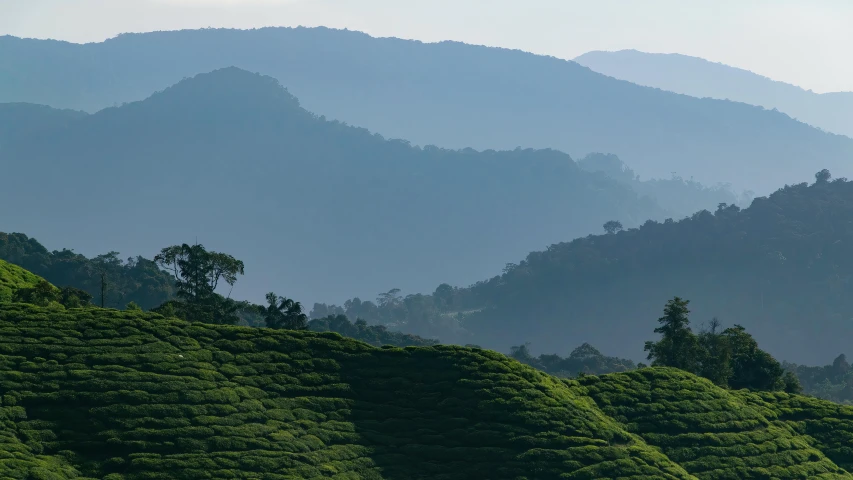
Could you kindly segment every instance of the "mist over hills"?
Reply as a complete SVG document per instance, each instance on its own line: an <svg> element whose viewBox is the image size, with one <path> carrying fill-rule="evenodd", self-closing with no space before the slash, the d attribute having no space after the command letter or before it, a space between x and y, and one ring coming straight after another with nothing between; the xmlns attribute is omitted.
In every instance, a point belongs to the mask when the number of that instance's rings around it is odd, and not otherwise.
<svg viewBox="0 0 853 480"><path fill-rule="evenodd" d="M777 109L799 120L831 132L853 137L853 92L836 92L819 94L793 85L778 81L741 69L695 57L678 54L647 53L634 50L596 51L586 53L573 60L578 63L606 75L638 84L702 98L728 99L770 109Z"/></svg>
<svg viewBox="0 0 853 480"><path fill-rule="evenodd" d="M672 171L711 186L719 182L730 182L737 192L747 189L763 194L811 175L816 168L806 159L818 158L837 175L850 175L853 140L820 132L783 114L735 102L693 98L615 80L569 61L510 50L444 42L431 44L395 39L373 38L361 33L320 28L270 28L249 31L207 30L123 35L102 43L80 45L51 41L0 38L0 51L7 74L0 81L0 101L30 102L91 111L123 102L139 100L186 77L224 67L234 66L274 76L290 89L310 111L421 145L433 144L448 148L513 149L517 147L554 148L580 157L594 151L617 155L644 178L670 178Z"/></svg>
<svg viewBox="0 0 853 480"><path fill-rule="evenodd" d="M501 351L529 342L531 351L564 356L576 346L587 341L608 355L644 360L644 341L651 339L663 304L675 295L690 300L692 326L699 331L715 317L725 326L742 325L775 357L808 365L826 365L840 353L848 352L853 326L849 318L853 307L848 291L853 277L853 182L842 179L830 180L824 172L812 185L804 183L782 188L770 196L757 198L745 209L723 203L715 212L703 211L681 221L647 222L636 228L559 243L531 253L520 262L507 265L502 274L462 289L441 285L431 296L403 298L377 306L353 300L340 307L320 305L314 309L323 313L339 308L373 322L395 323L407 331L426 332L447 317L456 318L470 336L466 341Z"/></svg>
<svg viewBox="0 0 853 480"><path fill-rule="evenodd" d="M633 190L603 174L581 170L568 155L553 150L473 151L410 146L405 140L392 140L309 113L274 79L231 67L185 80L145 100L64 122L68 113L35 106L16 106L42 118L45 128L26 135L8 135L1 151L4 176L11 179L0 192L4 230L26 232L51 248L74 247L89 255L114 250L151 257L165 245L197 241L245 261L247 274L233 295L258 300L271 288L306 302L342 300L355 293L369 298L394 286L410 291L430 291L442 281L464 284L495 274L505 263L543 245L600 230L603 222L613 219L632 225L668 215L653 200L639 197Z"/></svg>

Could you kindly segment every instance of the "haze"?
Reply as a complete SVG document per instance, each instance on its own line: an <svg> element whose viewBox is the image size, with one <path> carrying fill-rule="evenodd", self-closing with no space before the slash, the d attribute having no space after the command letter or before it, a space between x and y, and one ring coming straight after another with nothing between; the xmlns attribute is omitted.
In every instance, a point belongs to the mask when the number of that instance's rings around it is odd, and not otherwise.
<svg viewBox="0 0 853 480"><path fill-rule="evenodd" d="M81 0L4 0L0 6L0 34L81 42L101 41L120 33L215 27L253 28L264 26L324 26L363 31L375 36L389 36L426 41L452 40L517 49L571 59L588 51L634 49L648 52L681 53L731 65L819 92L853 91L853 62L848 61L853 40L853 3L843 0L802 1L782 0L739 1L727 0L685 2L677 0L652 0L640 2L605 0L583 1L551 0L443 0L421 1L380 0Z"/></svg>

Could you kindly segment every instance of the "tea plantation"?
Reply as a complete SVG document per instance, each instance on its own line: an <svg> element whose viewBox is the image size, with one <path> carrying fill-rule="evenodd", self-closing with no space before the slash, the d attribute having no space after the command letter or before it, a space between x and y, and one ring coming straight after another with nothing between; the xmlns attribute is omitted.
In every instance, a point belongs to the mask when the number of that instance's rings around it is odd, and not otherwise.
<svg viewBox="0 0 853 480"><path fill-rule="evenodd" d="M0 259L0 302L9 302L13 299L15 291L25 288L33 288L42 278L22 268L4 261Z"/></svg>
<svg viewBox="0 0 853 480"><path fill-rule="evenodd" d="M842 467L850 467L853 409L803 397L724 391L697 377L667 369L650 369L563 382L492 351L451 346L378 348L331 333L296 332L188 323L147 313L96 309L43 308L24 304L0 304L0 479L322 479L596 479L853 478Z"/></svg>

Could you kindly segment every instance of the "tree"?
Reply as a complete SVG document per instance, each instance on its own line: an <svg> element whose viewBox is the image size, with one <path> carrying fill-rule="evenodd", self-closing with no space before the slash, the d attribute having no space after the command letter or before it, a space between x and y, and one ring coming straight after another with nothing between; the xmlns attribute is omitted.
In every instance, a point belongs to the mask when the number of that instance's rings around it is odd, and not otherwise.
<svg viewBox="0 0 853 480"><path fill-rule="evenodd" d="M702 331L698 336L698 341L700 349L699 367L696 373L703 377L708 379L717 385L727 387L730 378L732 374L731 359L731 350L726 338L722 335L721 328L721 323L716 317L711 320L707 329Z"/></svg>
<svg viewBox="0 0 853 480"><path fill-rule="evenodd" d="M59 293L59 302L67 308L76 308L89 306L91 305L92 295L85 291L74 287L63 287Z"/></svg>
<svg viewBox="0 0 853 480"><path fill-rule="evenodd" d="M726 329L723 334L731 351L732 374L728 381L728 386L733 389L749 388L747 389L771 391L785 389L785 384L783 379L784 373L781 364L768 353L760 349L752 336L745 331L744 327L736 324L734 327Z"/></svg>
<svg viewBox="0 0 853 480"><path fill-rule="evenodd" d="M653 331L662 335L658 342L646 342L645 349L648 353L648 358L654 366L669 366L692 372L696 372L698 366L701 350L696 336L689 327L688 308L689 300L685 300L675 297L668 301L664 310L664 316L658 319L660 326Z"/></svg>
<svg viewBox="0 0 853 480"><path fill-rule="evenodd" d="M227 254L207 250L200 244L192 245L184 244L164 248L154 259L156 264L170 272L175 278L178 298L181 300L177 314L183 318L192 321L233 324L240 320L235 313L239 307L233 300L221 296L216 291L221 280L233 287L239 275L244 273L244 263Z"/></svg>
<svg viewBox="0 0 853 480"><path fill-rule="evenodd" d="M272 291L265 296L268 304L266 307L259 307L267 327L275 329L303 330L307 329L308 321L307 315L303 313L302 307L300 303L288 298L279 296Z"/></svg>
<svg viewBox="0 0 853 480"><path fill-rule="evenodd" d="M803 389L799 380L795 374L790 371L786 371L782 379L784 386L783 390L787 393L794 394L799 394L803 392Z"/></svg>
<svg viewBox="0 0 853 480"><path fill-rule="evenodd" d="M400 301L400 294L401 290L398 288L393 288L387 292L379 294L377 298L377 304L382 308L386 308L391 307L397 305Z"/></svg>
<svg viewBox="0 0 853 480"><path fill-rule="evenodd" d="M24 303L28 303L40 306L47 306L54 302L58 302L60 298L59 292L55 287L45 280L40 280L34 287L28 288L21 288L16 291L14 297L14 301Z"/></svg>
<svg viewBox="0 0 853 480"><path fill-rule="evenodd" d="M614 234L618 232L623 230L623 226L622 226L621 222L612 220L607 222L602 226L607 234Z"/></svg>
<svg viewBox="0 0 853 480"><path fill-rule="evenodd" d="M828 169L822 169L822 170L816 173L815 175L816 183L827 183L831 178L831 174Z"/></svg>

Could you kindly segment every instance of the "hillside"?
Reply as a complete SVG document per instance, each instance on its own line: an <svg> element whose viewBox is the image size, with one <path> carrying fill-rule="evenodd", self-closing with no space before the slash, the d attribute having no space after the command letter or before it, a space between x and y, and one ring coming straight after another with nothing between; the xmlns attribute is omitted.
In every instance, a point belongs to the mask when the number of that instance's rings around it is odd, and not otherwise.
<svg viewBox="0 0 853 480"><path fill-rule="evenodd" d="M648 222L640 227L613 234L576 239L530 255L503 276L475 287L474 295L487 299L486 308L467 324L485 346L514 334L517 341L530 341L537 350L553 351L568 339L607 346L609 353L640 359L641 338L648 338L663 301L675 295L691 300L693 322L698 326L716 316L726 325L741 324L774 356L805 364L824 364L849 347L845 339L851 333L848 319L853 307L846 292L853 273L850 248L853 244L853 182L842 180L789 186L765 198L755 199L749 208L723 207L712 213L705 211L678 222ZM537 318L537 322L516 323L518 318Z"/></svg>
<svg viewBox="0 0 853 480"><path fill-rule="evenodd" d="M702 59L679 54L662 54L641 52L634 50L596 51L586 53L573 60L578 63L605 75L638 84L701 98L727 99L771 109L777 109L796 119L834 133L853 137L853 92L838 92L819 94L784 82L776 81L749 71Z"/></svg>
<svg viewBox="0 0 853 480"><path fill-rule="evenodd" d="M615 229L613 234L593 235L549 246L546 250L533 252L516 264L508 264L502 274L467 287L439 286L431 295L399 297L379 305L354 299L344 303L343 313L378 323L399 325L404 331L416 333L452 318L469 333L465 341L508 353L511 347L530 342L531 352L564 355L584 341L601 348L606 354L638 360L644 359L643 342L650 339L663 304L674 296L690 300L691 320L695 330L717 317L724 327L742 324L769 353L778 358L804 365L824 365L849 349L847 339L853 332L849 319L853 306L848 292L853 276L853 182L843 179L829 180L825 171L815 183L788 186L767 197L756 198L746 210L721 204L715 212L703 211L681 221L647 222L635 229ZM317 312L341 308L322 304L314 307Z"/></svg>
<svg viewBox="0 0 853 480"><path fill-rule="evenodd" d="M185 323L148 314L96 309L51 311L20 304L0 305L0 386L4 394L0 411L3 448L0 476L7 478L201 479L296 478L434 479L595 478L743 479L748 478L852 478L834 462L846 462L844 450L837 447L847 433L847 427L818 431L821 424L850 421L852 409L802 397L727 392L685 373L662 368L562 382L491 351L459 347L377 348L336 335ZM676 417L654 415L660 408L679 408ZM816 435L800 433L803 425Z"/></svg>
<svg viewBox="0 0 853 480"><path fill-rule="evenodd" d="M372 38L362 33L321 28L269 28L247 31L215 29L123 35L102 43L80 44L0 37L5 75L0 76L0 102L26 102L91 111L143 98L193 75L232 66L271 75L288 87L310 111L421 145L478 149L553 148L579 157L591 152L615 153L644 178L669 178L673 172L707 185L730 182L737 192L747 189L763 194L812 174L816 167L805 159L820 158L823 165L839 175L852 174L853 140L826 134L781 114L741 103L693 98L609 78L572 62L517 51L447 42L428 44L389 38Z"/></svg>
<svg viewBox="0 0 853 480"><path fill-rule="evenodd" d="M411 146L404 140L388 140L369 131L318 117L300 107L298 100L271 78L229 67L188 79L145 100L88 115L65 127L50 130L50 142L42 141L41 133L16 137L2 149L8 177L39 181L9 183L0 192L4 229L26 232L50 246L83 247L86 256L116 250L150 258L164 246L196 240L244 261L248 274L231 296L256 301L272 289L310 305L314 300L341 300L354 293L370 297L393 286L416 292L448 280L462 285L493 274L507 261L546 244L600 230L603 223L614 219L630 225L668 216L657 204L602 174L583 171L565 154L551 150L474 151Z"/></svg>
<svg viewBox="0 0 853 480"><path fill-rule="evenodd" d="M168 274L162 271L150 260L139 256L122 260L115 251L89 258L67 249L50 251L35 239L19 233L8 234L0 231L0 259L22 267L44 278L53 284L62 287L74 287L85 291L100 304L101 272L105 274L107 283L105 291L104 306L111 308L124 308L129 302L134 302L144 309L150 309L158 306L175 295L174 279Z"/></svg>
<svg viewBox="0 0 853 480"><path fill-rule="evenodd" d="M20 289L27 288L33 288L41 279L41 278L22 268L2 260L0 260L0 302L9 302L13 300L15 292Z"/></svg>

